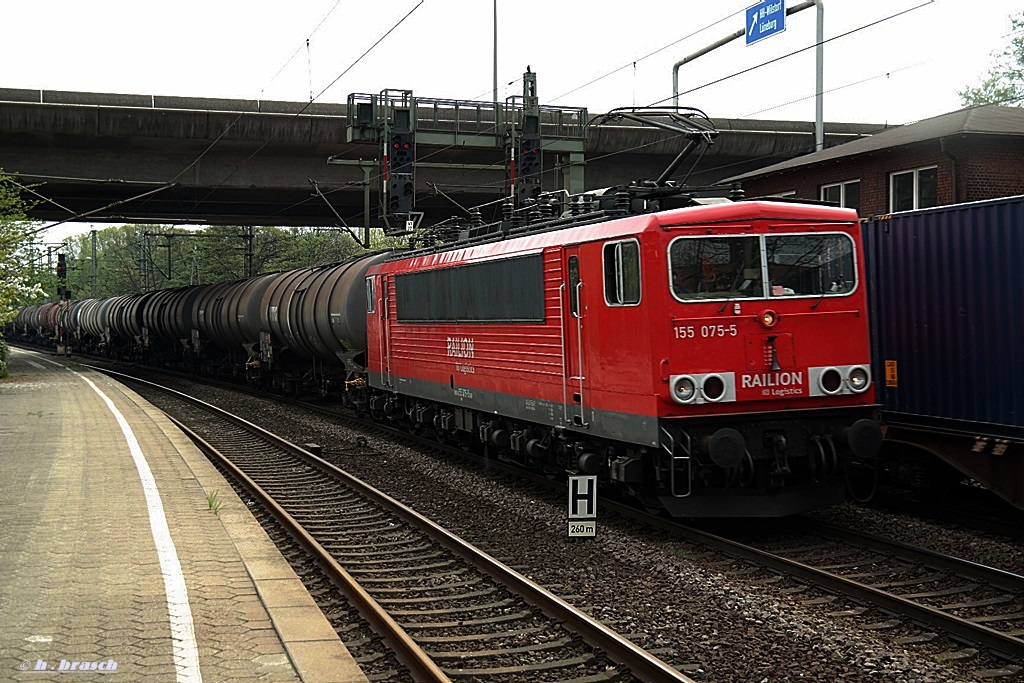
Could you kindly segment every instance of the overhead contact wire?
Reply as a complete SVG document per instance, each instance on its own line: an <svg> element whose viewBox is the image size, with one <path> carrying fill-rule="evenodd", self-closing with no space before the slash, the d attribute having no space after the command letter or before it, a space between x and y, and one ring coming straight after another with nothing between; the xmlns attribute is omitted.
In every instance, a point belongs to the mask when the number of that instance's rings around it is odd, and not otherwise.
<svg viewBox="0 0 1024 683"><path fill-rule="evenodd" d="M296 113L291 116L277 131L256 150L240 163L212 189L194 205L193 209L200 205L237 172L271 143L317 100L321 96L357 65L373 50L405 21L423 4L425 0L420 0L409 11L381 36L354 61Z"/></svg>

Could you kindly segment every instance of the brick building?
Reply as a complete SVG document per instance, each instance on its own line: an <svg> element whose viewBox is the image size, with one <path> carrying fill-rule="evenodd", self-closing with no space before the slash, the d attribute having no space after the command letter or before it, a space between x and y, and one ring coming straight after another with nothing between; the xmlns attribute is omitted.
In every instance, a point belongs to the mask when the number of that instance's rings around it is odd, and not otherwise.
<svg viewBox="0 0 1024 683"><path fill-rule="evenodd" d="M886 129L870 137L856 140L733 177L723 182L741 182L748 197L781 196L832 201L857 209L862 217L905 210L1024 194L1024 108L987 105L956 111L907 125Z"/></svg>

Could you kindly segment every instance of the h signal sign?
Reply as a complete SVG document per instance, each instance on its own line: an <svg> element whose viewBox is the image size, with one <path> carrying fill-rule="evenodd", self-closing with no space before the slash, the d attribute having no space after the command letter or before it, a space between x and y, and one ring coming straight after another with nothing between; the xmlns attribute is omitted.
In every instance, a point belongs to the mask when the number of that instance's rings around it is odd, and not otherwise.
<svg viewBox="0 0 1024 683"><path fill-rule="evenodd" d="M593 475L578 475L569 477L569 488L568 519L591 519L596 517L597 493L597 477Z"/></svg>
<svg viewBox="0 0 1024 683"><path fill-rule="evenodd" d="M592 537L596 535L597 478L593 475L576 475L569 477L568 500L568 535L572 537L577 536Z"/></svg>

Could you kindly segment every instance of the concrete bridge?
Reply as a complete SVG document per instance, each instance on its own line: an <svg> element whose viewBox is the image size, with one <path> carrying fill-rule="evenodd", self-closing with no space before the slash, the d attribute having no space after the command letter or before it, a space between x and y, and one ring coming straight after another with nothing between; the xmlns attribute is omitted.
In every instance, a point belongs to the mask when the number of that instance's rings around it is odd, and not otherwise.
<svg viewBox="0 0 1024 683"><path fill-rule="evenodd" d="M335 210L352 226L363 225L364 180L368 178L373 206L371 226L376 224L381 181L378 168L369 166L381 155L379 143L352 139L349 112L362 96L351 96L346 104L259 101L6 89L0 89L0 169L21 175L19 182L39 184L34 190L48 199L33 209L32 217L51 222L87 213L86 221L301 226L336 226ZM461 213L455 204L468 207L501 199L505 178L504 150L499 142L480 144L481 131L494 128L491 104L432 100L418 107L416 180L416 209L425 212L425 225ZM589 128L584 141L581 120L570 121L572 111L585 118L586 109L551 109L541 126L563 126L568 143L545 146L543 190L583 183L584 188L599 188L659 175L681 148L682 142L665 131L635 125L605 125ZM707 184L814 150L812 122L713 119L721 134L689 175L689 183ZM879 130L875 124L826 124L826 145L832 145ZM313 180L331 203L313 195Z"/></svg>

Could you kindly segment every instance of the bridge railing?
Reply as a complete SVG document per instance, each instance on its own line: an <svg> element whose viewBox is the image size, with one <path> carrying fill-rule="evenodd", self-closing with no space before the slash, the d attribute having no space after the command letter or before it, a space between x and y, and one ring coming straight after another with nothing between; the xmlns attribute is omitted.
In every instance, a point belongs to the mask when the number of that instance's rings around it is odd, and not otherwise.
<svg viewBox="0 0 1024 683"><path fill-rule="evenodd" d="M353 93L348 98L348 141L375 142L379 140L385 123L391 120L395 107L410 108L418 143L500 148L504 146L507 125L520 121L522 110L521 104L513 100L498 104L496 109L494 102L430 98L414 98L409 91L386 91L380 94ZM585 141L587 116L587 108L542 106L541 111L541 136L547 140L557 141L574 151L581 151Z"/></svg>

